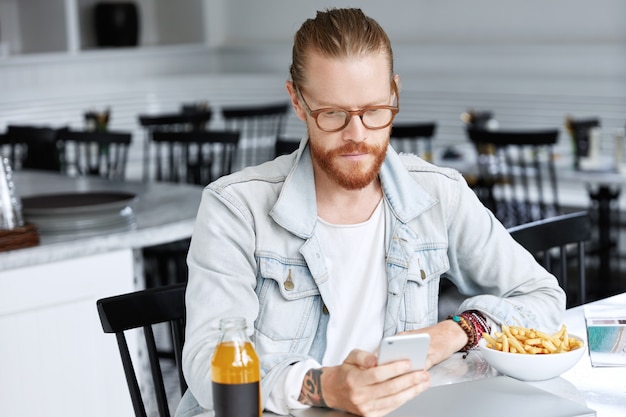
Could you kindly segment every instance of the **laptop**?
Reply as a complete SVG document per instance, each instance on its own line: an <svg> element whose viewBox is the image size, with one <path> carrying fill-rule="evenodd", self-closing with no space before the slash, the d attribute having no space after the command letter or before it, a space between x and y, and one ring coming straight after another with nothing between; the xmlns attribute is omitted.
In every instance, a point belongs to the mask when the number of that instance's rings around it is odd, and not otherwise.
<svg viewBox="0 0 626 417"><path fill-rule="evenodd" d="M596 417L596 412L582 404L556 395L523 382L506 376L494 377L432 387L388 415L388 417L484 417L492 415L515 417ZM293 417L344 417L352 415L341 411L318 408L310 408L291 412Z"/></svg>

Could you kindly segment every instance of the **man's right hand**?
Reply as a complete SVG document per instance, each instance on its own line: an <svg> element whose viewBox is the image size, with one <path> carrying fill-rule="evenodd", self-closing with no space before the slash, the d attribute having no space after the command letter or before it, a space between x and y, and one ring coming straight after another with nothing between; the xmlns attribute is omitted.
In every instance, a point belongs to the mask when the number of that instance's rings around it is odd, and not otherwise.
<svg viewBox="0 0 626 417"><path fill-rule="evenodd" d="M376 417L386 415L427 389L430 385L429 375L428 371L410 371L410 361L400 361L378 366L376 355L365 351L355 349L348 356L341 365L309 370L304 379L299 401L312 406L335 408L366 417Z"/></svg>

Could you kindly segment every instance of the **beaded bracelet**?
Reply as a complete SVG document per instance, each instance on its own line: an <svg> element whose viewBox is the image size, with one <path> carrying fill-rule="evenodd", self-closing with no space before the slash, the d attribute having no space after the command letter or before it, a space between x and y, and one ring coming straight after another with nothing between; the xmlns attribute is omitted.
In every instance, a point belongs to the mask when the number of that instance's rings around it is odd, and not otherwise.
<svg viewBox="0 0 626 417"><path fill-rule="evenodd" d="M490 327L482 314L474 310L470 310L457 315L452 315L447 318L459 324L466 334L468 338L468 341L464 347L459 351L463 352L467 352L471 349L476 346L481 338L483 333L490 333Z"/></svg>
<svg viewBox="0 0 626 417"><path fill-rule="evenodd" d="M462 313L459 315L454 315L447 317L450 319L460 325L460 326L464 331L468 337L468 341L464 347L459 350L462 352L466 352L473 347L476 340L475 330L473 326L469 323L467 318Z"/></svg>

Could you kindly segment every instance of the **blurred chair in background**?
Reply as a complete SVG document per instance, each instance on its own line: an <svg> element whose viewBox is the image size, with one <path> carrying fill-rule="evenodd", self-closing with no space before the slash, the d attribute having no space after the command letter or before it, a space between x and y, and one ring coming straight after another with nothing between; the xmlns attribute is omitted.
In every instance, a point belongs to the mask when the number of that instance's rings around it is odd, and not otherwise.
<svg viewBox="0 0 626 417"><path fill-rule="evenodd" d="M204 131L152 131L152 139L155 150L155 160L156 180L161 181L185 183L205 186L217 178L232 172L234 162L236 158L240 136L239 132L206 130ZM146 287L154 287L179 282L186 282L188 270L185 260L191 239L185 239L177 241L143 248L143 252Z"/></svg>
<svg viewBox="0 0 626 417"><path fill-rule="evenodd" d="M558 141L559 129L512 131L480 129L468 126L467 133L477 152L478 173L479 179L486 192L478 196L505 226L509 227L557 215L561 210L558 199L557 178L554 162L554 146Z"/></svg>
<svg viewBox="0 0 626 417"><path fill-rule="evenodd" d="M145 132L143 151L143 178L145 182L152 178L151 165L151 152L152 134L156 131L201 131L206 130L208 124L212 118L213 114L212 110L196 108L192 109L188 107L184 106L179 113L170 113L150 115L139 115L138 120Z"/></svg>
<svg viewBox="0 0 626 417"><path fill-rule="evenodd" d="M237 153L240 136L240 132L204 130L206 131L154 131L151 138L155 148L155 177L156 181L179 182L201 185L207 185L215 179L232 172Z"/></svg>
<svg viewBox="0 0 626 417"><path fill-rule="evenodd" d="M549 271L555 275L567 295L567 304L568 308L586 303L588 290L586 281L587 271L585 252L585 243L591 239L591 220L588 212L577 212L552 217L516 226L508 229L513 238L535 256L538 261ZM571 271L579 278L572 286L569 279ZM576 260L572 266L571 260Z"/></svg>
<svg viewBox="0 0 626 417"><path fill-rule="evenodd" d="M255 165L273 158L275 150L274 148L277 138L283 135L286 121L290 107L290 103L281 103L277 104L266 104L250 106L239 106L223 107L222 112L226 129L241 132L240 160L237 169L250 165Z"/></svg>
<svg viewBox="0 0 626 417"><path fill-rule="evenodd" d="M57 136L58 132L66 128L59 129L50 127L21 125L9 125L6 132L0 139L0 149L3 155L8 158L14 170L27 169L32 169L54 171L61 172L61 167L60 153L57 145Z"/></svg>
<svg viewBox="0 0 626 417"><path fill-rule="evenodd" d="M274 151L274 157L282 155L290 154L298 149L300 144L301 138L294 138L278 137L275 144Z"/></svg>
<svg viewBox="0 0 626 417"><path fill-rule="evenodd" d="M436 128L436 122L423 122L421 123L394 123L391 130L390 139L392 145L396 151L403 152L412 153L421 157L428 162L433 162L432 141Z"/></svg>
<svg viewBox="0 0 626 417"><path fill-rule="evenodd" d="M60 130L57 136L57 145L60 151L61 171L70 176L94 175L113 180L124 180L125 176L128 157L128 152L132 137L131 133L98 130L90 131Z"/></svg>
<svg viewBox="0 0 626 417"><path fill-rule="evenodd" d="M616 255L618 251L619 236L621 229L618 199L621 193L621 185L613 184L609 181L587 186L592 205L592 216L594 222L597 226L593 244L587 254L598 258L599 268L599 276L611 278L614 272L612 263L619 259ZM599 152L601 134L600 130L601 122L598 117L575 118L569 115L565 118L565 128L571 138L574 151L574 169L583 171L590 168L584 162L591 163L591 169L607 169L607 166L597 166L593 159L600 157ZM616 165L614 169L618 172L617 159L621 160L618 149L614 146Z"/></svg>

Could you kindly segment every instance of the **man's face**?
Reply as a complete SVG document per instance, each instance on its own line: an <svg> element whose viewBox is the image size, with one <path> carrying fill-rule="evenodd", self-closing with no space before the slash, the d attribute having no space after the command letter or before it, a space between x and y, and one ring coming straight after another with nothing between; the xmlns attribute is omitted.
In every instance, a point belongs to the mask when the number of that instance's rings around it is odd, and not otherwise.
<svg viewBox="0 0 626 417"><path fill-rule="evenodd" d="M312 53L308 59L308 68L306 72L307 84L300 87L302 96L312 110L323 108L340 108L348 110L357 110L367 106L382 105L393 105L394 101L389 74L388 56L380 54L344 59L328 58ZM389 139L390 127L374 130L366 128L358 116L351 117L349 123L344 129L337 132L325 132L318 127L315 121L306 111L303 102L292 94L292 101L297 114L307 125L314 168L323 172L332 180L344 188L352 190L363 188L376 179L385 157Z"/></svg>

